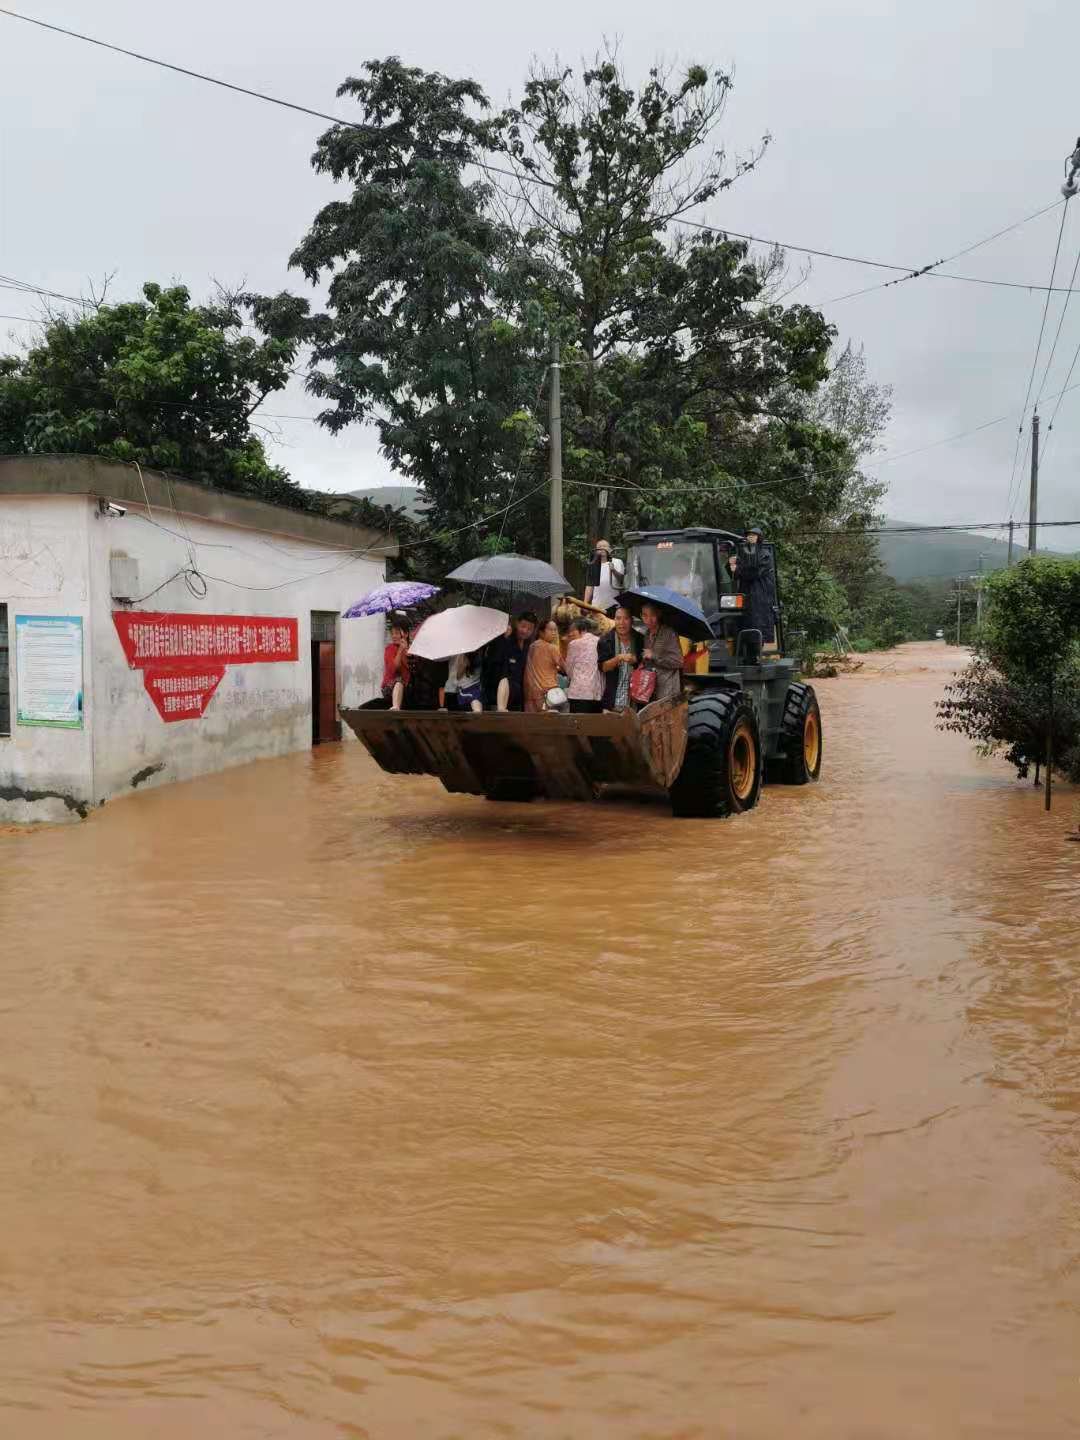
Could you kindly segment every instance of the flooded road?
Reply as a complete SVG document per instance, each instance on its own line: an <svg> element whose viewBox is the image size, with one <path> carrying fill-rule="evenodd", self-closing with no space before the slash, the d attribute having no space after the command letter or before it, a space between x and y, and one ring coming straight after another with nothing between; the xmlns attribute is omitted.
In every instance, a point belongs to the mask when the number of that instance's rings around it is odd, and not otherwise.
<svg viewBox="0 0 1080 1440"><path fill-rule="evenodd" d="M932 724L949 657L930 644L885 657L878 669L819 683L826 744L824 781L811 790L766 789L760 809L734 822L674 822L663 805L501 806L445 794L434 780L383 777L357 746L325 749L118 801L81 826L0 835L0 1135L0 1434L24 1440L180 1440L180 1436L613 1438L1080 1436L1080 1016L1080 847L1063 843L1080 801L1064 786L1048 819L1038 793Z"/></svg>

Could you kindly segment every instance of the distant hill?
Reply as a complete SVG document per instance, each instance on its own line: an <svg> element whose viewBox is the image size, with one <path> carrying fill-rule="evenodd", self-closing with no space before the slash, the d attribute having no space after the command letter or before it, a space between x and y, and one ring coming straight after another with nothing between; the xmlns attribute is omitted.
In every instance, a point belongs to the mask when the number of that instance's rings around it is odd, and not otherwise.
<svg viewBox="0 0 1080 1440"><path fill-rule="evenodd" d="M879 535L879 552L886 572L901 583L927 579L943 580L978 573L980 553L984 556L983 569L985 573L1005 568L1008 555L1008 539L997 539L966 531L926 531L893 535ZM1016 528L1014 560L1026 553L1027 527L1018 523ZM902 528L914 523L892 518L885 520L886 527ZM1062 554L1058 551L1040 550L1039 554Z"/></svg>
<svg viewBox="0 0 1080 1440"><path fill-rule="evenodd" d="M1007 539L988 538L969 531L915 531L911 533L879 536L879 549L885 572L901 583L920 580L946 580L978 573L980 553L984 555L983 569L986 573L1006 567L1008 551ZM353 498L369 500L376 505L402 509L412 520L421 519L428 502L414 485L393 485L350 491ZM1026 523L1017 522L1014 559L1026 552L1027 531ZM918 523L889 517L884 523L887 528L905 529ZM1056 554L1063 552L1044 550L1039 553Z"/></svg>

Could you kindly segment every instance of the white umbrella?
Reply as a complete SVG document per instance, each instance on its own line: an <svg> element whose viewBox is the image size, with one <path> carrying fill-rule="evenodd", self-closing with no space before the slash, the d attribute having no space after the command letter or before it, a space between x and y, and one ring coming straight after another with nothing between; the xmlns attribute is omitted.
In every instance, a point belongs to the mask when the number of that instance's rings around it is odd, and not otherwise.
<svg viewBox="0 0 1080 1440"><path fill-rule="evenodd" d="M440 660L474 652L504 632L509 622L508 612L484 606L464 605L445 610L428 618L423 622L409 648L411 654L421 658Z"/></svg>

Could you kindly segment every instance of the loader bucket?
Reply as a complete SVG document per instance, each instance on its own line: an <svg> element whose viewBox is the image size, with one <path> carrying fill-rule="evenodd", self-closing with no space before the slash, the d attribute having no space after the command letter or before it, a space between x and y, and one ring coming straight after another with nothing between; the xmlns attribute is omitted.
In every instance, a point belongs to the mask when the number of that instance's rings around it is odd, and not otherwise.
<svg viewBox="0 0 1080 1440"><path fill-rule="evenodd" d="M680 698L651 704L641 711L585 715L502 713L463 714L375 709L346 709L341 716L385 772L436 775L447 790L505 799L529 799L535 796L572 800L593 800L604 785L619 784L667 789L681 769L687 741L687 704Z"/></svg>

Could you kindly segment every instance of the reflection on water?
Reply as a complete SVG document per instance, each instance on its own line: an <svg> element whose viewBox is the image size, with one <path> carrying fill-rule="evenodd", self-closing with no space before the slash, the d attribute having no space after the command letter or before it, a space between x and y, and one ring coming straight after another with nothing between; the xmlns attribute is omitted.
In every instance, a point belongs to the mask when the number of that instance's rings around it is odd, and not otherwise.
<svg viewBox="0 0 1080 1440"><path fill-rule="evenodd" d="M497 806L378 773L357 747L328 749L117 802L83 826L0 836L3 975L0 1003L2 1434L21 1437L354 1436L1055 1436L1080 1432L1077 973L1080 848L1063 844L1075 797L1047 821L1038 795L931 727L941 674L900 669L823 683L827 778L813 791L767 790L759 811L732 823L673 822L661 805Z"/></svg>

